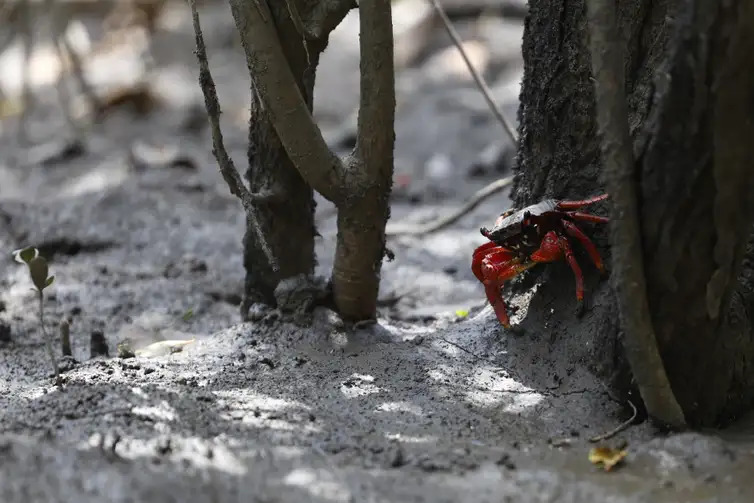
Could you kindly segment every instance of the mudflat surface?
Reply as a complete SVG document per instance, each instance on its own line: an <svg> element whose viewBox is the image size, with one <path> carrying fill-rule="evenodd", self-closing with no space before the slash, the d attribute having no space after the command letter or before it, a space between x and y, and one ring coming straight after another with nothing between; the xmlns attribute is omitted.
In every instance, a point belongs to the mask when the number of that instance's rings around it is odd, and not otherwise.
<svg viewBox="0 0 754 503"><path fill-rule="evenodd" d="M4 502L251 501L497 501L538 502L751 501L754 439L750 419L726 432L703 432L664 436L643 422L597 444L588 439L611 430L631 416L630 407L611 398L588 364L598 344L600 320L574 317L573 291L554 299L537 295L537 283L571 271L562 263L523 279L510 300L520 332L500 328L469 268L470 254L484 240L477 231L510 205L505 191L446 229L426 236L392 238L395 260L384 265L379 324L348 330L333 312L318 308L306 326L271 311L260 312L256 322L241 323L243 213L216 170L197 84L190 19L183 3L169 8L155 40L153 69L144 69L134 44L91 59L91 80L102 88L141 78L160 99L144 116L122 107L82 135L81 149L69 149L71 135L53 91L38 86L39 102L28 122L34 145L20 145L12 118L3 122L0 157L0 412L0 500ZM510 171L510 146L442 30L435 28L398 74L396 172L392 223L426 221L460 204L476 190ZM245 166L248 78L226 5L205 6L201 16L222 104L225 139L238 166ZM317 76L317 119L334 148L344 150L357 97L357 19L354 12L334 34ZM518 47L523 21L493 18L457 21L473 59L484 71L505 113L515 121L521 64ZM36 246L48 257L56 280L45 303L48 332L55 334L62 316L71 316L74 361L64 359L64 388L54 388L28 274L9 254L27 244ZM322 200L318 207L320 275L329 274L336 225L331 206ZM117 344L126 339L137 349L159 340L194 340L179 353L118 358ZM593 446L626 447L625 462L608 473L588 462L588 451ZM599 303L610 291L584 261L590 302ZM89 337L95 329L105 333L110 356L89 357ZM396 9L405 24L421 13L422 2L402 1ZM545 319L526 315L529 302L551 306ZM13 92L12 72L6 72L2 86Z"/></svg>

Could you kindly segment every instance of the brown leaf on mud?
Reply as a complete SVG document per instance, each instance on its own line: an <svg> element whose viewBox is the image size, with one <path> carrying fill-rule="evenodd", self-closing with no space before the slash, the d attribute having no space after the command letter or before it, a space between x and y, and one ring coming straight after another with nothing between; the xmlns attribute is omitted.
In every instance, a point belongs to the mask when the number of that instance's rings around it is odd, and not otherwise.
<svg viewBox="0 0 754 503"><path fill-rule="evenodd" d="M589 461L596 465L602 465L605 471L610 471L625 458L627 454L626 450L613 449L608 447L594 447L589 452Z"/></svg>

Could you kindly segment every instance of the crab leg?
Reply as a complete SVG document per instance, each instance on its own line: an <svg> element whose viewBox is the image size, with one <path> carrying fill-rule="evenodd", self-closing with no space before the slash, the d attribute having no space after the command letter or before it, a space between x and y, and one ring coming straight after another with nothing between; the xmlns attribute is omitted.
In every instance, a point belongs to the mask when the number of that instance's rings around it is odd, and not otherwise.
<svg viewBox="0 0 754 503"><path fill-rule="evenodd" d="M576 294L577 300L581 306L584 298L583 274L579 265L575 258L574 254L566 237L560 236L558 242L560 247L566 259L574 274L576 283Z"/></svg>
<svg viewBox="0 0 754 503"><path fill-rule="evenodd" d="M608 198L609 194L603 194L588 199L571 201L560 201L557 206L559 210L573 210L602 201Z"/></svg>
<svg viewBox="0 0 754 503"><path fill-rule="evenodd" d="M570 212L566 212L567 215L574 219L596 223L608 223L610 218L598 216L582 212L572 211Z"/></svg>
<svg viewBox="0 0 754 503"><path fill-rule="evenodd" d="M545 236L539 249L530 256L536 262L553 262L559 260L564 256L572 270L576 281L576 296L580 306L582 306L584 295L583 276L580 266L576 260L567 238L564 236L560 236L554 231L550 231Z"/></svg>
<svg viewBox="0 0 754 503"><path fill-rule="evenodd" d="M585 249L595 265L600 272L604 272L605 270L601 257L595 245L576 225L564 219L563 223L566 233L579 241Z"/></svg>

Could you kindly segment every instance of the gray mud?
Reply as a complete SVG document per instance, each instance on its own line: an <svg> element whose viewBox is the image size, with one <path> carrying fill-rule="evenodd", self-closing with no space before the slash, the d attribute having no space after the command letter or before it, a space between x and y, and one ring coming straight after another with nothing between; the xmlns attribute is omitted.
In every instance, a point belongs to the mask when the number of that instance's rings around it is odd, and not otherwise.
<svg viewBox="0 0 754 503"><path fill-rule="evenodd" d="M262 309L253 323L238 323L244 272L241 259L244 215L217 172L207 130L189 126L199 104L189 19L179 7L173 29L159 34L151 83L169 82L158 109L143 118L121 110L86 135L83 152L60 161L49 156L68 131L51 92L45 94L31 122L43 147L21 148L6 122L0 152L0 405L0 496L1 502L254 501L320 501L723 502L751 501L754 442L750 420L728 431L664 436L643 422L595 445L588 438L611 430L631 416L631 408L611 397L597 376L610 370L591 368L601 320L575 317L572 291L550 300L536 294L538 282L570 272L565 265L552 265L540 275L523 278L508 299L518 309L513 319L524 329L515 333L501 329L469 269L471 251L484 241L478 231L511 203L505 194L489 200L451 227L426 237L391 239L395 260L384 265L379 324L348 331L334 313L318 307L309 327ZM509 146L440 30L419 56L398 74L397 173L406 183L395 184L393 221L423 221L459 204L475 190L510 170ZM226 141L238 165L244 167L248 81L244 58L236 49L228 9L208 6L202 16L224 114ZM317 79L318 120L335 148L342 139L356 101L355 16L349 16L332 41ZM54 388L26 272L8 253L27 244L37 246L49 259L56 279L45 304L51 334L62 316L71 316L74 361L64 361L64 389ZM459 21L461 33L476 33L492 87L510 119L515 119L521 56L508 45L521 34L521 21L477 24ZM196 339L181 352L153 357L117 358L117 344L126 338L137 348L165 339ZM319 273L326 276L332 263L335 222L330 205L319 202ZM625 463L608 473L590 463L587 454L592 446L626 447ZM96 329L106 333L110 357L89 358L89 336ZM589 302L599 303L610 290L587 266ZM544 320L526 314L530 301L550 305ZM171 148L181 159L163 160Z"/></svg>

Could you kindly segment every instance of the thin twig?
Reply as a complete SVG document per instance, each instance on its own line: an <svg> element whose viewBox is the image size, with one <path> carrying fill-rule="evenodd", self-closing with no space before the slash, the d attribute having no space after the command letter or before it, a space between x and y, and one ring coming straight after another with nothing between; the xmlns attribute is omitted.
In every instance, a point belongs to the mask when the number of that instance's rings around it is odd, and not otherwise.
<svg viewBox="0 0 754 503"><path fill-rule="evenodd" d="M386 229L386 236L396 236L407 235L420 236L435 232L452 224L474 209L486 199L508 187L513 181L513 177L510 176L505 178L499 179L489 184L478 191L462 206L452 212L433 221L427 223L414 225L405 223L398 223L395 225L388 225Z"/></svg>
<svg viewBox="0 0 754 503"><path fill-rule="evenodd" d="M589 442L593 443L598 442L609 439L628 428L634 421L637 417L638 413L636 406L628 399L628 403L631 407L633 411L632 416L627 420L622 423L614 429L600 435L589 438Z"/></svg>
<svg viewBox="0 0 754 503"><path fill-rule="evenodd" d="M497 119L501 124L511 140L515 145L518 141L518 137L513 127L505 117L501 110L492 97L491 92L484 79L475 68L471 62L463 46L463 43L444 10L437 0L429 0L442 21L453 42L459 51L475 81L485 98L492 111Z"/></svg>
<svg viewBox="0 0 754 503"><path fill-rule="evenodd" d="M596 119L601 137L601 148L606 184L612 202L610 225L613 267L611 276L618 303L621 324L624 331L623 344L634 377L650 417L674 428L683 428L686 424L684 414L673 392L658 348L647 297L636 188L632 139L629 128L625 85L623 45L618 35L615 3L601 0L587 0L586 7L595 97Z"/></svg>
<svg viewBox="0 0 754 503"><path fill-rule="evenodd" d="M255 195L251 193L245 185L230 156L225 148L219 120L221 111L215 85L209 68L207 55L195 0L189 0L192 16L197 48L195 52L198 59L200 72L199 81L204 97L212 134L213 146L213 153L218 163L222 175L229 187L231 193L240 199L248 216L259 245L267 257L272 270L277 272L279 268L276 260L265 238L258 221L255 205Z"/></svg>

